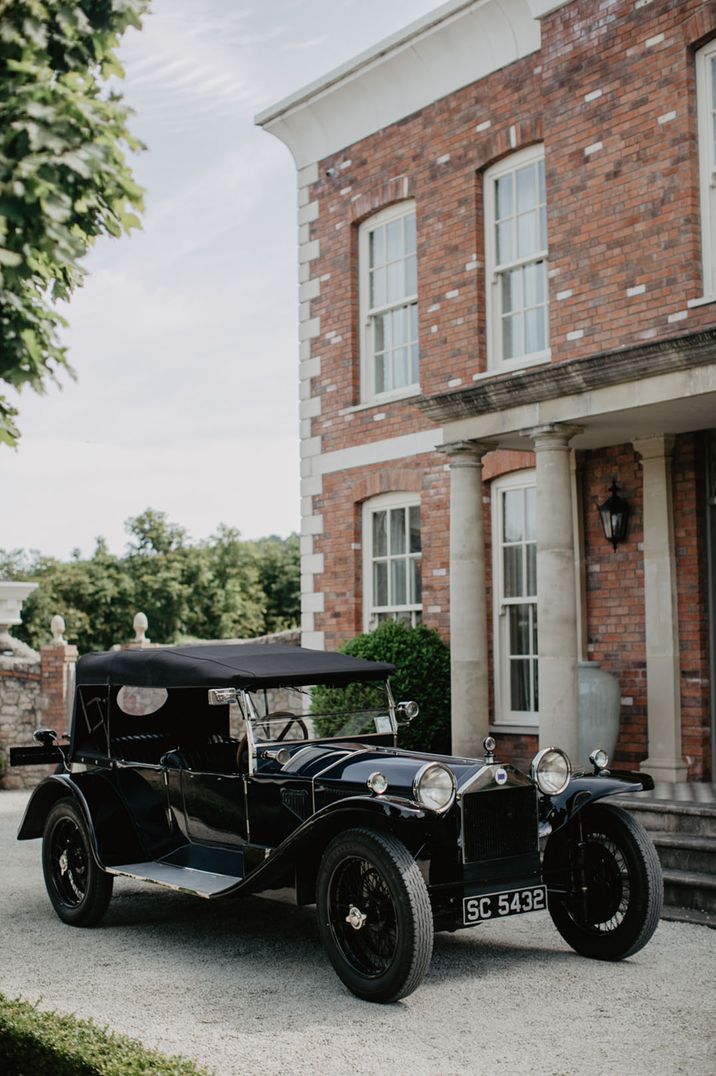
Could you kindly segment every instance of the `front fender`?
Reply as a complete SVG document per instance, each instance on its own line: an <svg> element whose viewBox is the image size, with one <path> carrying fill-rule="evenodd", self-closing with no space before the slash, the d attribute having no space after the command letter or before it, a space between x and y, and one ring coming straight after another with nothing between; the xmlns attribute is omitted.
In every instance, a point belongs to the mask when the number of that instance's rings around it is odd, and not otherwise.
<svg viewBox="0 0 716 1076"><path fill-rule="evenodd" d="M553 833L558 831L566 825L585 807L605 797L652 790L654 786L653 778L649 774L626 771L620 771L607 775L579 775L572 778L564 792L557 796L543 797L543 817L550 823Z"/></svg>

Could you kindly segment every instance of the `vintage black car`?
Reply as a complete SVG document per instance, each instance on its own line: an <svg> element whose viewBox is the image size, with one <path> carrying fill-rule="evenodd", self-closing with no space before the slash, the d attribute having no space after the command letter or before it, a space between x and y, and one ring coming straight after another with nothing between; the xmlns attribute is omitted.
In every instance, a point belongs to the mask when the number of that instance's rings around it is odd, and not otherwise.
<svg viewBox="0 0 716 1076"><path fill-rule="evenodd" d="M417 713L416 703L394 702L390 689L391 665L282 645L228 644L91 653L79 660L70 744L61 745L53 730L37 730L38 746L12 749L12 764L58 762L57 770L35 789L20 827L19 840L43 837L42 861L49 898L62 921L77 926L96 925L107 911L115 875L126 875L211 899L292 886L298 904L316 904L321 936L332 965L348 988L362 998L384 1002L404 997L419 985L431 960L434 930L452 931L509 915L548 909L559 932L579 954L614 961L640 950L656 929L662 902L661 874L654 848L639 823L604 798L654 787L646 773L609 772L604 752L593 753L593 774L573 774L567 757L558 747L540 750L527 773L495 759L495 742L488 736L480 759L422 754L397 747L399 726Z"/></svg>

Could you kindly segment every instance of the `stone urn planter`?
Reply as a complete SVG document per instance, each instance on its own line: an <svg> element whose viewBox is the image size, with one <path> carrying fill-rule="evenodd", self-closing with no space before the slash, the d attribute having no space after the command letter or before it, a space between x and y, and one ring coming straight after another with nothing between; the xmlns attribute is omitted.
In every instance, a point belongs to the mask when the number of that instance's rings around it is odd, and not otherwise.
<svg viewBox="0 0 716 1076"><path fill-rule="evenodd" d="M621 694L619 682L616 677L601 668L599 662L591 661L579 661L577 673L578 687L578 757L574 766L589 767L589 754L596 748L603 748L613 758L619 731Z"/></svg>

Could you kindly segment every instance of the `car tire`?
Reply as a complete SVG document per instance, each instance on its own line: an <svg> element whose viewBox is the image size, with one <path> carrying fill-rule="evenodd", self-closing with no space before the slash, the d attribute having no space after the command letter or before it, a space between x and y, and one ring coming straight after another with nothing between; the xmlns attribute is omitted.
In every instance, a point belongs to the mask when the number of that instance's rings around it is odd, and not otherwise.
<svg viewBox="0 0 716 1076"><path fill-rule="evenodd" d="M653 843L639 822L626 811L614 805L599 803L584 809L576 820L550 838L545 851L545 880L567 888L567 894L550 891L548 903L550 913L557 930L576 952L595 959L616 961L634 954L648 942L658 925L663 903L663 883L660 863ZM584 879L586 886L586 902L579 892L581 869L579 865L580 849L577 823L580 819L583 837Z"/></svg>
<svg viewBox="0 0 716 1076"><path fill-rule="evenodd" d="M44 830L42 852L43 871L49 898L59 918L66 923L76 926L92 926L97 924L105 914L112 895L113 878L99 867L94 856L86 823L78 804L72 798L64 798L57 801L49 811Z"/></svg>
<svg viewBox="0 0 716 1076"><path fill-rule="evenodd" d="M407 996L417 988L427 972L433 949L433 917L427 887L417 864L403 843L391 834L365 829L353 829L337 836L326 848L319 869L317 891L318 922L322 941L332 965L345 985L358 997L375 1002L391 1002Z"/></svg>

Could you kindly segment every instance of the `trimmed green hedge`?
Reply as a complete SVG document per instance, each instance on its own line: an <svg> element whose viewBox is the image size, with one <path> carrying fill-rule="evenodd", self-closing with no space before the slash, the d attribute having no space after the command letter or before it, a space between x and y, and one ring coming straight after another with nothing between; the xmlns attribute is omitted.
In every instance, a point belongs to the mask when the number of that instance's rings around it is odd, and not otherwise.
<svg viewBox="0 0 716 1076"><path fill-rule="evenodd" d="M396 671L391 678L391 688L396 701L413 700L419 704L420 715L409 725L400 729L398 742L400 747L427 752L450 753L450 650L437 632L423 625L412 628L395 621L385 621L373 632L360 635L341 646L341 652L357 657L395 664ZM385 700L382 691L368 685L352 684L347 690L314 687L312 706L313 713L343 712L381 706ZM320 735L331 735L334 731L329 718L316 721Z"/></svg>
<svg viewBox="0 0 716 1076"><path fill-rule="evenodd" d="M210 1076L209 1070L203 1069L177 1056L168 1057L145 1048L136 1041L99 1028L90 1021L54 1012L44 1012L20 999L11 1000L0 994L0 1060L3 1076L141 1076Z"/></svg>

